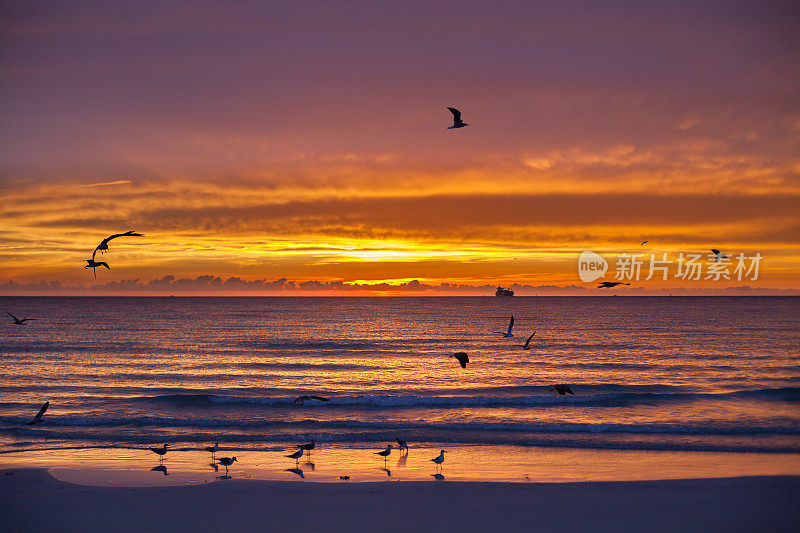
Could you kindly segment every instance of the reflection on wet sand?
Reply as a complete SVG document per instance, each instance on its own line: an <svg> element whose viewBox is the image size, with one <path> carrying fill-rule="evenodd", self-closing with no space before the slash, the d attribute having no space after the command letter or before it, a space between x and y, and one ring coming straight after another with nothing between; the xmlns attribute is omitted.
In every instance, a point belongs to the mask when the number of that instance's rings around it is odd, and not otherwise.
<svg viewBox="0 0 800 533"><path fill-rule="evenodd" d="M162 472L164 476L170 475L169 474L165 465L162 464L155 467L151 468L151 471L158 471Z"/></svg>
<svg viewBox="0 0 800 533"><path fill-rule="evenodd" d="M305 478L305 476L303 470L298 468L288 468L290 469L285 469L286 472L290 472L300 477L301 478Z"/></svg>

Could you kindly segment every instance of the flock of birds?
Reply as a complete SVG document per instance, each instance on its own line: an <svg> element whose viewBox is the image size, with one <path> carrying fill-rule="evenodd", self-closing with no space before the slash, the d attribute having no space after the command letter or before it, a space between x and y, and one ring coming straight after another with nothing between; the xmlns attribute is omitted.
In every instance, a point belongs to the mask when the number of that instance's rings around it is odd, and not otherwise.
<svg viewBox="0 0 800 533"><path fill-rule="evenodd" d="M85 268L91 268L96 279L96 268L101 267L110 268L107 262L97 260L97 253L105 254L108 250L110 241L123 237L143 237L144 235L133 230L111 235L103 239L93 252L91 259L86 260ZM300 460L306 453L310 454L316 445L315 440L308 443L297 445L298 450L284 457L296 460L296 467L286 470L296 474L300 477L304 477L303 471L298 468ZM220 446L217 444L203 449L212 455L212 466L216 471L219 465L225 466L226 473L223 479L229 478L229 467L238 460L235 456L216 459L216 452ZM407 441L397 438L397 449L391 443L383 450L373 453L384 459L384 467L393 450L398 449L401 454L409 454ZM169 475L166 467L162 463L170 445L166 443L161 447L148 448L160 457L160 464L150 470ZM446 129L459 129L470 125L462 121L462 113L454 107L446 107L453 114L453 124ZM328 402L329 398L313 395L300 395L291 403L302 405L313 401ZM445 450L441 450L438 456L430 460L436 465L437 471L433 476L437 479L444 479L440 472L444 460ZM51 403L46 401L28 425L33 425L42 422L42 418ZM465 369L470 360L467 352L458 352L450 356L457 360L461 367ZM567 384L558 384L549 388L560 395L575 394ZM506 331L495 331L505 338L513 337L514 316L512 315ZM34 318L19 318L7 311L16 325L24 325L28 322L38 320ZM612 288L619 285L630 285L630 283L602 281L597 288ZM530 342L537 333L533 331L523 344L517 345L526 350L530 349ZM728 256L716 249L712 249L715 263ZM339 478L349 482L350 476L344 475ZM645 240L641 243L641 247L649 241Z"/></svg>

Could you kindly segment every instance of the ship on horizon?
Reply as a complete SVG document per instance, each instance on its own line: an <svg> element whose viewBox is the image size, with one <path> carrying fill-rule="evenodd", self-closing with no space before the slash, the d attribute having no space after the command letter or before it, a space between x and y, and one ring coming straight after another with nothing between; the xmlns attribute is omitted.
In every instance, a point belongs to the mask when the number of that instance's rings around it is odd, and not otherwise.
<svg viewBox="0 0 800 533"><path fill-rule="evenodd" d="M500 297L510 297L514 296L514 292L513 290L504 288L500 286L498 286L496 291L495 296Z"/></svg>

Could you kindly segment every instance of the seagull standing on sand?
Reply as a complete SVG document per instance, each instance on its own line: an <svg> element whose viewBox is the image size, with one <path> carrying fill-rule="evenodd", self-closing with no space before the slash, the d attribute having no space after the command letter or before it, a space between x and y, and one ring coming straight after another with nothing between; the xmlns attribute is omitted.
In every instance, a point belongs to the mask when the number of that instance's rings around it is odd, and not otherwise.
<svg viewBox="0 0 800 533"><path fill-rule="evenodd" d="M49 401L46 401L41 407L38 412L31 421L26 424L31 425L42 422L42 416L47 410L49 406Z"/></svg>
<svg viewBox="0 0 800 533"><path fill-rule="evenodd" d="M512 329L514 324L514 318L513 314L510 318L510 320L507 332L496 331L493 333L498 333L502 334L505 338L509 337L513 337Z"/></svg>
<svg viewBox="0 0 800 533"><path fill-rule="evenodd" d="M461 120L461 113L458 109L451 107L446 107L453 115L453 125L448 127L447 129L453 129L462 128L469 125Z"/></svg>
<svg viewBox="0 0 800 533"><path fill-rule="evenodd" d="M441 466L444 461L444 455L445 451L441 449L439 456L438 456L430 461L434 462L437 466L437 467L441 467Z"/></svg>
<svg viewBox="0 0 800 533"><path fill-rule="evenodd" d="M312 440L310 443L298 445L297 446L302 450L300 451L304 450L308 451L310 457L310 453L315 447L315 441Z"/></svg>
<svg viewBox="0 0 800 533"><path fill-rule="evenodd" d="M224 457L219 459L219 464L221 464L226 467L226 477L228 474L228 467L232 465L237 459L236 457L228 458L229 457Z"/></svg>
<svg viewBox="0 0 800 533"><path fill-rule="evenodd" d="M165 443L162 448L154 447L149 448L151 452L152 451L160 456L160 460L164 460L163 459L168 450L167 449L169 445Z"/></svg>
<svg viewBox="0 0 800 533"><path fill-rule="evenodd" d="M408 451L408 446L406 441L398 438L395 439L398 444L398 448L401 453L405 450L406 454Z"/></svg>
<svg viewBox="0 0 800 533"><path fill-rule="evenodd" d="M298 463L299 463L300 458L302 457L304 453L304 449L300 448L299 450L291 454L284 456L288 458L295 459L297 464Z"/></svg>
<svg viewBox="0 0 800 533"><path fill-rule="evenodd" d="M8 315L12 317L15 325L26 325L24 324L28 321L32 321L37 320L39 319L33 318L26 318L20 319L15 316L9 312L7 311L6 311Z"/></svg>
<svg viewBox="0 0 800 533"><path fill-rule="evenodd" d="M466 368L467 363L469 363L469 358L467 353L463 352L459 352L454 354L450 357L453 357L457 359L460 364L462 368Z"/></svg>
<svg viewBox="0 0 800 533"><path fill-rule="evenodd" d="M374 454L378 455L384 458L385 463L385 465L387 460L389 455L390 455L393 448L393 447L390 443L385 450L377 452L374 452Z"/></svg>
<svg viewBox="0 0 800 533"><path fill-rule="evenodd" d="M217 442L213 445L215 446L207 447L204 449L212 454L212 459L213 459L217 450L219 446Z"/></svg>
<svg viewBox="0 0 800 533"><path fill-rule="evenodd" d="M720 259L722 259L730 257L726 255L721 253L720 250L715 249L711 249L711 250L715 256L714 261L719 263Z"/></svg>
<svg viewBox="0 0 800 533"><path fill-rule="evenodd" d="M524 350L527 350L531 347L529 346L531 339L532 341L533 336L535 336L536 332L534 332L528 337L525 343L525 344L519 346L522 346Z"/></svg>
<svg viewBox="0 0 800 533"><path fill-rule="evenodd" d="M569 394L574 395L574 393L568 385L562 384L557 384L559 385L555 385L549 390L553 390L557 392L558 392L559 395L564 395L568 393Z"/></svg>

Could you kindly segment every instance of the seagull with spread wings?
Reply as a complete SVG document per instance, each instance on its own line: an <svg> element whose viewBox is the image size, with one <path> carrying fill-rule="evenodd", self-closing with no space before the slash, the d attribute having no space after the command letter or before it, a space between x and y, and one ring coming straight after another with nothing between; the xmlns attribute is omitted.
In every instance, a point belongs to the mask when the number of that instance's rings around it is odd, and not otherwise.
<svg viewBox="0 0 800 533"><path fill-rule="evenodd" d="M92 268L94 273L94 277L96 278L96 268L104 266L106 268L110 270L110 268L107 262L100 261L100 262L94 260L94 258L89 260L84 260L88 263L87 264L84 268Z"/></svg>
<svg viewBox="0 0 800 533"><path fill-rule="evenodd" d="M462 128L470 125L462 121L461 117L461 113L458 109L451 107L446 107L453 115L453 125L448 127L447 129L453 129Z"/></svg>
<svg viewBox="0 0 800 533"><path fill-rule="evenodd" d="M525 350L531 349L530 348L530 343L533 337L534 335L535 337L536 332L533 332L527 339L525 343L523 345L519 345Z"/></svg>
<svg viewBox="0 0 800 533"><path fill-rule="evenodd" d="M512 329L514 324L514 317L513 314L510 318L509 326L508 327L507 332L497 331L493 332L495 333L499 333L503 335L503 337L513 337Z"/></svg>
<svg viewBox="0 0 800 533"><path fill-rule="evenodd" d="M8 315L12 317L15 325L25 325L26 321L39 320L35 318L26 318L20 319L15 316L9 312L7 311L6 311Z"/></svg>
<svg viewBox="0 0 800 533"><path fill-rule="evenodd" d="M92 256L93 261L97 252L105 253L108 249L108 243L113 239L121 237L131 236L140 237L144 236L143 234L137 233L133 229L123 233L118 234L114 234L102 240L101 242L95 249Z"/></svg>
<svg viewBox="0 0 800 533"><path fill-rule="evenodd" d="M34 425L34 424L42 422L42 417L43 415L47 410L49 406L49 401L46 401L41 407L37 414L34 417L31 421L26 424L30 425Z"/></svg>

